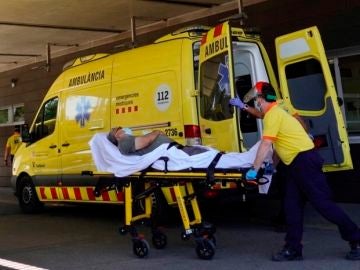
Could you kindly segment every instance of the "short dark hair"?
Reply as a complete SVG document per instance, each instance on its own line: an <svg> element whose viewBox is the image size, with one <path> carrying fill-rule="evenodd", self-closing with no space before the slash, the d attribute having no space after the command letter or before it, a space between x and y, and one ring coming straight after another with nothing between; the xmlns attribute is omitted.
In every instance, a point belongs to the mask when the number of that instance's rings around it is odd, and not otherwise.
<svg viewBox="0 0 360 270"><path fill-rule="evenodd" d="M20 127L19 126L15 126L14 129L15 132L20 132Z"/></svg>

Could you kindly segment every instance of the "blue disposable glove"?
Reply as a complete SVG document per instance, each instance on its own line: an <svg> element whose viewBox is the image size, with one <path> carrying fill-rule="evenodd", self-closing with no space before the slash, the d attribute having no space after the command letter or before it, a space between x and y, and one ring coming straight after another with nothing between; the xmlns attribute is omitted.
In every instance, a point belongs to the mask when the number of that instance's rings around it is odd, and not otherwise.
<svg viewBox="0 0 360 270"><path fill-rule="evenodd" d="M246 176L246 180L255 180L257 176L257 170L253 169L251 169L247 171Z"/></svg>
<svg viewBox="0 0 360 270"><path fill-rule="evenodd" d="M242 101L237 95L236 97L229 100L229 104L230 104L239 108L239 109L243 109L245 108L245 104Z"/></svg>

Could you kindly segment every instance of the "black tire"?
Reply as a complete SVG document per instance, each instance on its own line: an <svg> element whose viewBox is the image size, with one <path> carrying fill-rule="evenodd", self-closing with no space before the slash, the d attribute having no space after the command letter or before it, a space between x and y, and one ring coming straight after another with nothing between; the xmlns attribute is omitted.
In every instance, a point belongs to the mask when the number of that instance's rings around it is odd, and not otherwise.
<svg viewBox="0 0 360 270"><path fill-rule="evenodd" d="M140 258L144 258L144 257L148 256L149 252L149 245L147 241L143 239L137 239L133 240L133 251L136 256Z"/></svg>
<svg viewBox="0 0 360 270"><path fill-rule="evenodd" d="M166 247L167 243L167 237L164 233L160 232L155 232L152 237L152 242L153 246L157 249L164 249Z"/></svg>
<svg viewBox="0 0 360 270"><path fill-rule="evenodd" d="M202 259L207 260L211 260L213 257L215 253L215 246L211 239L210 240L205 238L201 240L203 241L198 242L196 246L196 252L199 258Z"/></svg>
<svg viewBox="0 0 360 270"><path fill-rule="evenodd" d="M20 181L18 187L18 193L17 191L18 196L19 204L22 211L27 214L32 214L37 213L41 211L43 207L43 205L39 200L36 193L34 185L30 177L28 176L24 176L18 181Z"/></svg>

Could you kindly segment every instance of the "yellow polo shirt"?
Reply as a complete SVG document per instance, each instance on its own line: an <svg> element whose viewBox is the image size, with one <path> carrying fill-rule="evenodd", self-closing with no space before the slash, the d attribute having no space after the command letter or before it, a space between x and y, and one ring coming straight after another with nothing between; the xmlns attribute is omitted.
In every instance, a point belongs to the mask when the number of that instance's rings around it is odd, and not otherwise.
<svg viewBox="0 0 360 270"><path fill-rule="evenodd" d="M276 100L276 102L280 108L284 110L289 113L289 114L295 116L293 115L298 115L298 112L292 109L286 105L283 99L280 99Z"/></svg>
<svg viewBox="0 0 360 270"><path fill-rule="evenodd" d="M265 113L263 121L264 126L263 137L264 139L268 139L272 141L274 145L275 150L282 161L287 165L289 165L297 155L298 153L312 149L315 146L302 126L297 119L281 108L275 101Z"/></svg>
<svg viewBox="0 0 360 270"><path fill-rule="evenodd" d="M14 155L21 144L21 138L20 134L14 134L8 138L6 145L7 149L9 146L11 150L10 152L10 155Z"/></svg>

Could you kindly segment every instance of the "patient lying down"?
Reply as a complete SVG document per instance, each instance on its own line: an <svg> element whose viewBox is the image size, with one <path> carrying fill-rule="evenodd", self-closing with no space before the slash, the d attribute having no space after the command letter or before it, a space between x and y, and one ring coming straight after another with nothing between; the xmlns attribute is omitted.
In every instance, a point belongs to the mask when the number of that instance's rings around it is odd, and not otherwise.
<svg viewBox="0 0 360 270"><path fill-rule="evenodd" d="M167 169L170 171L176 171L191 168L202 168L207 169L219 151L210 147L200 146L185 146L180 149L176 146L170 147L174 141L165 135L160 131L154 131L142 136L132 136L126 129L120 128L116 128L111 130L109 134L103 133L95 134L89 143L91 148L92 155L98 171L110 172L119 177L123 177L145 169L150 166L157 170L165 170L165 162L158 159L164 157L168 157ZM248 151L243 153L233 152L223 154L218 161L215 168L221 168L225 169L234 168L246 168L251 167L256 155L259 143L257 143ZM271 162L271 155L266 160Z"/></svg>

